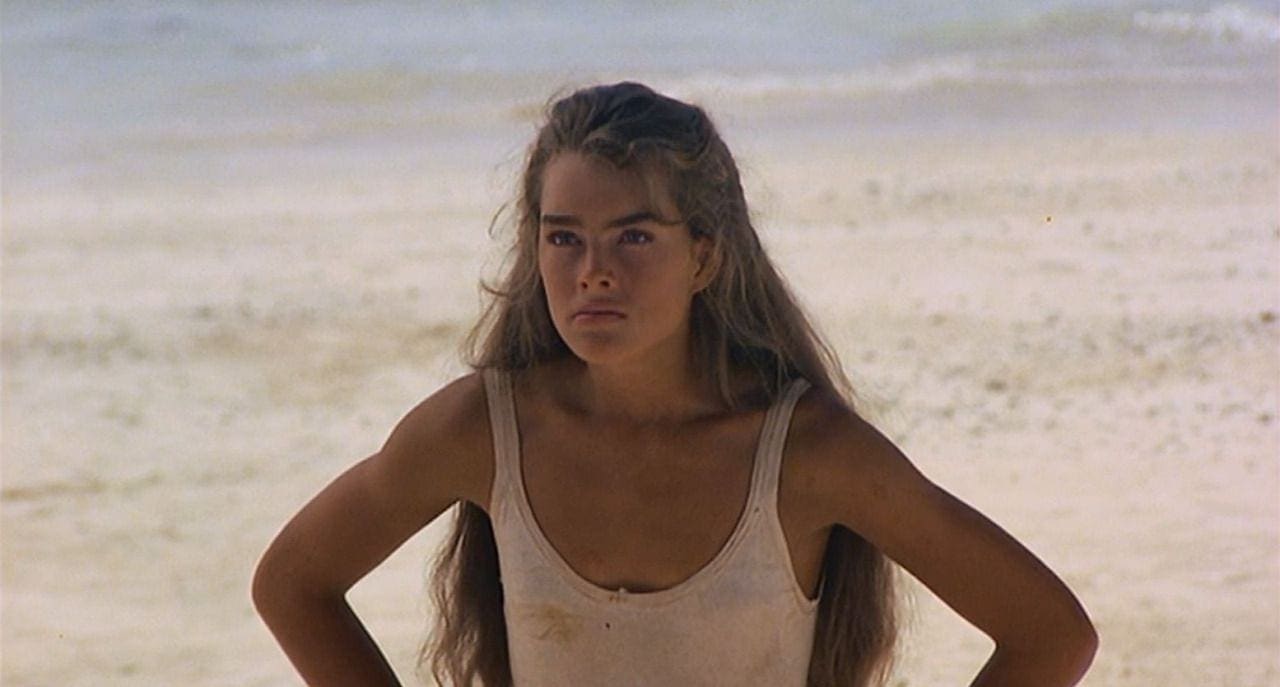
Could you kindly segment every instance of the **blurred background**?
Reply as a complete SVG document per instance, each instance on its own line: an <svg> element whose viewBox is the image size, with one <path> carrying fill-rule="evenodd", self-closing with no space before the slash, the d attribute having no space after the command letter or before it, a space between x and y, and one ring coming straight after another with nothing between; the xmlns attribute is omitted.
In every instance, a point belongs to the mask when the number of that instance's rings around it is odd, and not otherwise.
<svg viewBox="0 0 1280 687"><path fill-rule="evenodd" d="M296 678L249 605L249 574L270 537L308 497L352 462L376 450L402 413L465 368L457 348L482 304L478 282L501 269L506 204L543 104L578 85L633 79L708 107L737 156L765 244L844 360L868 415L933 478L998 521L1046 560L1079 594L1102 632L1102 650L1086 685L1264 685L1280 681L1280 431L1277 414L1280 229L1280 3L1259 2L1027 0L982 2L449 2L6 2L0 10L1 251L0 680L6 685L280 685ZM407 683L429 618L422 573L440 529L433 525L352 590L353 602ZM987 640L914 585L896 685L958 684L970 678L989 651Z"/></svg>

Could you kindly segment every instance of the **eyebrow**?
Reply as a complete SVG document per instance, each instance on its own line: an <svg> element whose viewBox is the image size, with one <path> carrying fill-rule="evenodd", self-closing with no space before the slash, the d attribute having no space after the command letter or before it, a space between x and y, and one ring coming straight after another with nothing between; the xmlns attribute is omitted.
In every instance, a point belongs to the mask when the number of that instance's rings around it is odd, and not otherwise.
<svg viewBox="0 0 1280 687"><path fill-rule="evenodd" d="M651 211L644 210L632 213L610 221L606 223L605 228L614 228L644 222L651 222L664 225L678 223L664 220ZM581 219L574 215L564 214L542 214L540 223L544 225L578 227L584 226Z"/></svg>

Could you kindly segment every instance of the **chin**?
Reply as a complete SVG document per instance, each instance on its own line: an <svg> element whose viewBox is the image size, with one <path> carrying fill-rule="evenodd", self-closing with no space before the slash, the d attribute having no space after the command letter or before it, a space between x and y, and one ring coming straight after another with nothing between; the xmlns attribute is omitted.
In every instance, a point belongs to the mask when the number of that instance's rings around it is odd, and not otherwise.
<svg viewBox="0 0 1280 687"><path fill-rule="evenodd" d="M638 353L635 343L618 331L585 331L571 327L558 328L558 333L572 354L587 364L598 365L610 365L625 361Z"/></svg>
<svg viewBox="0 0 1280 687"><path fill-rule="evenodd" d="M620 345L615 341L604 341L594 337L563 338L571 352L578 358L587 364L600 365L616 364L629 358L631 352L628 347Z"/></svg>

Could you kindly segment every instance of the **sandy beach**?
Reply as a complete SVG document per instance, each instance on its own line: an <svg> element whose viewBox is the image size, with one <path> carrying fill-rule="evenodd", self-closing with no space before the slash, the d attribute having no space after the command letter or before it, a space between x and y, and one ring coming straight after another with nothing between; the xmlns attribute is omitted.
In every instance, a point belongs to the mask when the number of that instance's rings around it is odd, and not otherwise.
<svg viewBox="0 0 1280 687"><path fill-rule="evenodd" d="M743 153L766 242L864 390L867 412L927 473L1022 538L1073 585L1096 619L1104 645L1087 685L1260 685L1274 683L1278 668L1277 426L1277 164L1273 139L1263 134L1164 140L1158 137L895 145L895 154L850 146L813 151ZM5 260L4 682L17 685L76 684L281 684L290 673L248 604L247 581L255 558L271 535L301 502L350 462L373 451L402 412L462 369L455 349L479 302L475 279L499 259L485 234L495 173L474 168L454 179L396 176L363 185L222 189L216 199L144 188L109 199L33 195L7 206ZM403 674L408 675L425 618L420 578L434 535L426 531L358 586L352 598ZM986 641L924 593L918 593L898 684L955 684L975 669ZM163 228L174 221L200 226L206 241L176 241ZM115 227L106 239L86 235L86 218ZM475 228L444 239L430 228L453 224Z"/></svg>
<svg viewBox="0 0 1280 687"><path fill-rule="evenodd" d="M857 131L840 123L846 100L796 112L775 102L703 92L736 153L765 244L846 365L866 414L931 477L1008 529L1066 579L1092 614L1103 645L1085 685L1280 685L1280 143L1273 117L1192 126L1157 118L1131 126ZM136 144L132 160L37 176L5 167L3 208L0 682L6 685L280 685L297 680L250 605L249 580L257 555L303 501L355 460L373 453L405 410L465 369L457 350L481 303L478 279L497 273L504 247L485 232L512 187L537 100L517 99L474 127L396 129L415 146L382 156L400 141L358 141L336 154L322 132L265 128L285 138L215 154L222 142L195 135ZM351 600L407 684L430 613L422 587L426 562L442 531L438 521L355 587ZM893 686L962 684L977 671L990 642L909 580L910 619Z"/></svg>

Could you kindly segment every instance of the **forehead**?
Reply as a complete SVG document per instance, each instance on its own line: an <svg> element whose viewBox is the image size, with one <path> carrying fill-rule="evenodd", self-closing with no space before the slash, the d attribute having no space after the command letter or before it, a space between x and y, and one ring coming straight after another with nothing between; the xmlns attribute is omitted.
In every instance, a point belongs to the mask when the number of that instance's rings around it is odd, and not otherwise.
<svg viewBox="0 0 1280 687"><path fill-rule="evenodd" d="M544 168L540 201L541 211L545 214L572 214L588 218L592 216L615 216L641 211L650 211L661 217L674 218L678 213L666 187L655 174L639 166L620 168L600 158L575 152L564 152L554 156Z"/></svg>

